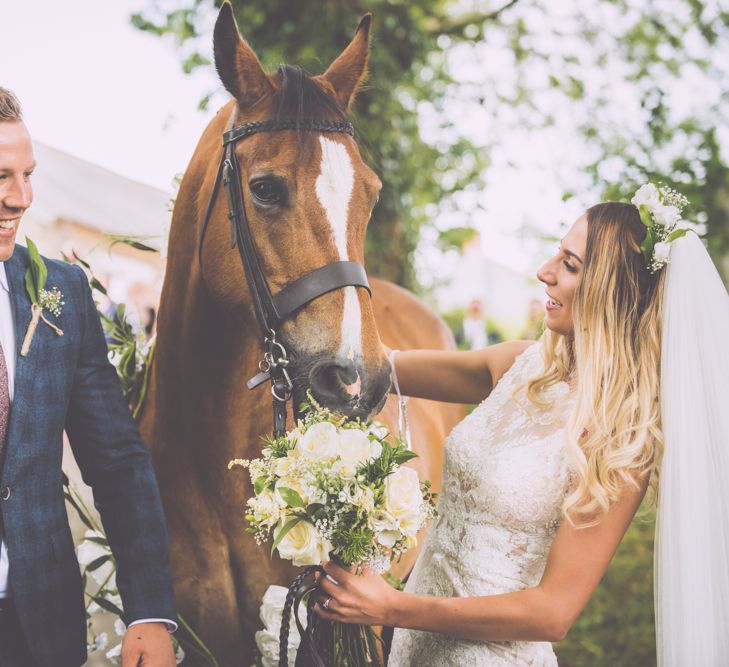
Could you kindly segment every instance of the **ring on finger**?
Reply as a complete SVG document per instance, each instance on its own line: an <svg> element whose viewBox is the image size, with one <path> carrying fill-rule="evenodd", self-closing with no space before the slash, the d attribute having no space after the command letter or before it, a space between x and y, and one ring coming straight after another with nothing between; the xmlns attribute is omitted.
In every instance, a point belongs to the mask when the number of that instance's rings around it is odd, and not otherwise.
<svg viewBox="0 0 729 667"><path fill-rule="evenodd" d="M322 607L323 609L328 610L329 610L329 606L333 598L332 596L328 596L326 600L323 602Z"/></svg>

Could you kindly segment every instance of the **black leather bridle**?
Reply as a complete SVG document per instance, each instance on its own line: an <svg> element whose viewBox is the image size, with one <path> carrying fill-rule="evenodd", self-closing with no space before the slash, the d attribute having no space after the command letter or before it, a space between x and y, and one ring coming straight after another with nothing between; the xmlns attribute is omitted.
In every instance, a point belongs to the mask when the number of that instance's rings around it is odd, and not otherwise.
<svg viewBox="0 0 729 667"><path fill-rule="evenodd" d="M350 261L340 261L327 264L304 275L272 295L257 253L247 218L239 164L235 152L236 143L257 133L289 130L315 132L354 134L353 125L346 121L318 120L303 121L281 120L257 121L234 126L235 106L227 129L223 136L223 152L205 215L198 246L198 257L202 269L202 251L204 238L221 183L225 186L231 226L231 248L238 248L265 347L264 357L259 363L259 373L247 382L248 390L253 389L270 379L273 399L274 433L278 437L286 432L286 403L291 396L293 385L288 371L289 357L284 346L277 338L277 330L283 322L301 308L325 293L347 286L363 287L371 294L365 270L361 264Z"/></svg>

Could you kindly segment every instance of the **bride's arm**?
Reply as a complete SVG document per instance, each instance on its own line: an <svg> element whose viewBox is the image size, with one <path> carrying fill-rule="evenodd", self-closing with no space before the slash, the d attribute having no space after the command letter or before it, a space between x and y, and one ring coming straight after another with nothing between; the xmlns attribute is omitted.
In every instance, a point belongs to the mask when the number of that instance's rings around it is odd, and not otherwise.
<svg viewBox="0 0 729 667"><path fill-rule="evenodd" d="M394 358L395 370L402 395L440 401L458 403L479 403L488 396L495 385L512 364L517 356L533 343L532 341L514 341L491 346L481 350L467 351L419 350L399 351Z"/></svg>
<svg viewBox="0 0 729 667"><path fill-rule="evenodd" d="M563 639L593 593L609 564L643 497L647 486L647 479L638 489L626 485L619 501L614 504L600 524L590 528L576 529L565 520L559 529L551 548L543 578L538 586L516 592L481 597L451 598L409 594L392 589L374 571L361 576L351 575L330 563L325 567L338 584L322 579L323 596L333 595L328 612L317 605L317 613L330 620L371 625L386 625L435 632L466 639L501 641L558 641Z"/></svg>

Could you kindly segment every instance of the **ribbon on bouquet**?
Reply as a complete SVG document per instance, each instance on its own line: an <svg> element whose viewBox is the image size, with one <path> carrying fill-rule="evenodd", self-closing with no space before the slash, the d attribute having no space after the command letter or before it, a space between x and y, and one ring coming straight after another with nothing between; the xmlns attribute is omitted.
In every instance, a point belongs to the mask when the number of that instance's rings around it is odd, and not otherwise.
<svg viewBox="0 0 729 667"><path fill-rule="evenodd" d="M330 623L313 612L317 597L314 593L318 587L313 579L307 582L308 578L313 576L317 572L325 574L324 569L317 564L304 569L289 585L283 611L279 640L279 667L288 667L288 641L292 608L294 617L301 640L294 667L330 667L333 663L333 658L330 654L332 645L331 638L332 627ZM299 608L303 599L308 593L309 597L307 604L307 628L303 627L299 617Z"/></svg>

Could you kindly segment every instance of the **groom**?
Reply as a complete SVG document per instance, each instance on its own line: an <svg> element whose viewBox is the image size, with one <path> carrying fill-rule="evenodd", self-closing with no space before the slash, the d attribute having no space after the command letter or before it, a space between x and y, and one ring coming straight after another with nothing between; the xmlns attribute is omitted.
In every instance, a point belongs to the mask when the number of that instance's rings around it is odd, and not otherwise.
<svg viewBox="0 0 729 667"><path fill-rule="evenodd" d="M35 165L31 141L14 94L0 86L0 384L0 667L77 667L86 661L86 625L82 584L64 504L61 467L63 434L65 428L84 479L91 487L117 563L117 580L128 627L123 641L122 666L134 667L138 664L169 667L175 664L169 633L176 617L170 574L167 563L168 542L157 485L148 451L140 438L121 393L115 370L108 362L106 344L84 272L77 267L47 259L47 288L61 290L63 304L57 316L44 309L44 318L64 332L61 337L41 319L26 355L19 355L33 311L24 280L29 263L28 250L14 244L18 226L32 199L31 174Z"/></svg>

